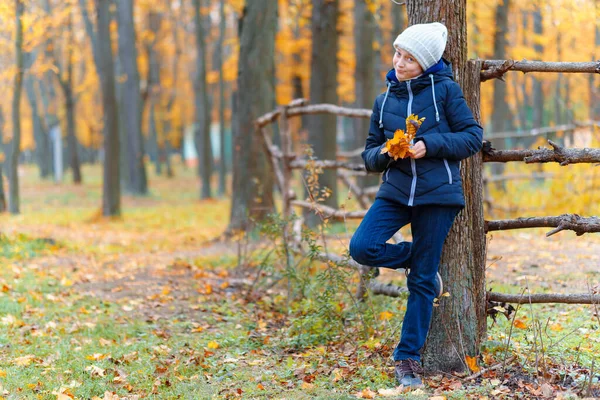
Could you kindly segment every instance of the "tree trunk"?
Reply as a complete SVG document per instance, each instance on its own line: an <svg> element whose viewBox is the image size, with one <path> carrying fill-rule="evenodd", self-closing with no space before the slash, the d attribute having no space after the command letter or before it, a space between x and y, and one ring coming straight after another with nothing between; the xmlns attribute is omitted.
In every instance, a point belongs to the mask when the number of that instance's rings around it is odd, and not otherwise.
<svg viewBox="0 0 600 400"><path fill-rule="evenodd" d="M194 6L196 58L196 76L194 84L195 98L195 144L198 155L199 176L200 175L202 184L200 198L205 199L211 197L211 185L210 181L212 174L212 169L213 161L210 134L210 111L206 79L206 47L204 33L204 21L200 12L201 4L201 0L194 0Z"/></svg>
<svg viewBox="0 0 600 400"><path fill-rule="evenodd" d="M462 162L461 173L465 195L466 206L457 218L446 241L440 265L440 271L450 296L441 298L439 307L434 309L430 332L424 349L423 360L426 369L430 371L466 371L465 356L476 356L479 352L480 341L485 337L486 325L485 300L485 239L482 200L482 161L480 153ZM462 88L468 104L476 118L479 118L480 62L466 62L467 48L466 0L453 1L449 0L413 0L408 3L408 12L410 24L438 21L442 22L447 26L449 34L448 43L445 55L453 64L455 78Z"/></svg>
<svg viewBox="0 0 600 400"><path fill-rule="evenodd" d="M147 176L144 161L144 149L142 132L141 128L142 124L141 120L142 116L139 68L138 70L136 39L133 10L133 0L118 0L119 58L126 79L122 84L122 110L124 114L124 123L126 137L127 169L127 188L133 195L148 195L148 187Z"/></svg>
<svg viewBox="0 0 600 400"><path fill-rule="evenodd" d="M254 120L272 109L275 93L272 78L274 74L273 65L275 50L275 39L277 19L277 0L264 0L260 2L247 0L240 22L240 52L244 57L239 57L237 91L234 98L233 111L233 178L231 216L229 230L232 231L250 228L253 222L260 222L275 209L272 190L274 179L261 143L257 138L254 126ZM260 64L255 60L261 60Z"/></svg>
<svg viewBox="0 0 600 400"><path fill-rule="evenodd" d="M312 104L325 103L338 104L337 85L338 68L337 63L338 41L337 22L339 14L339 0L314 0L312 14L312 51L310 89L310 100ZM313 116L308 120L309 143L313 148L315 157L319 159L335 160L337 147L337 119L335 115L322 114ZM321 190L325 188L331 189L331 195L322 203L337 209L337 174L335 170L328 170L319 176L319 186ZM321 222L320 218L313 212L309 210L305 216L307 224L312 227Z"/></svg>
<svg viewBox="0 0 600 400"><path fill-rule="evenodd" d="M35 82L33 77L30 76L26 78L24 83L26 92L32 111L33 133L35 144L35 158L39 168L39 174L40 178L45 179L50 176L49 160L49 152L47 134L40 112L37 96L35 89Z"/></svg>
<svg viewBox="0 0 600 400"><path fill-rule="evenodd" d="M160 65L155 48L162 20L162 15L156 12L152 11L148 14L148 30L153 33L153 40L148 43L146 47L148 64L147 81L148 117L148 137L155 167L155 173L160 176L162 172L161 162L160 139L158 135L156 116L157 114L157 109L160 105L161 88L160 83Z"/></svg>
<svg viewBox="0 0 600 400"><path fill-rule="evenodd" d="M21 137L20 104L24 70L23 49L23 29L22 18L24 10L24 5L22 0L15 0L16 12L16 28L15 41L16 73L14 78L12 110L13 134L10 149L8 168L9 168L9 212L12 214L20 214L18 169L18 164L20 152Z"/></svg>
<svg viewBox="0 0 600 400"><path fill-rule="evenodd" d="M226 180L228 163L226 159L225 117L225 84L223 74L224 73L223 66L223 45L226 33L226 27L225 0L220 0L219 9L219 37L216 49L217 59L216 66L219 72L219 118L220 140L220 152L219 175L219 183L218 192L220 196L224 196L226 192Z"/></svg>
<svg viewBox="0 0 600 400"><path fill-rule="evenodd" d="M355 75L355 107L368 109L372 108L373 101L376 96L375 85L375 80L377 75L375 71L375 60L378 56L373 48L373 44L375 41L375 20L373 15L367 7L367 0L356 0L355 11L355 27L354 31L355 39L356 66ZM369 132L370 120L362 118L353 119L354 131L351 137L349 149L354 150L365 146L365 141ZM356 179L360 187L376 185L380 181L380 177L376 175L374 176L360 177ZM352 161L357 162L362 161L362 157L358 156ZM391 60L392 56L390 51L389 59Z"/></svg>
<svg viewBox="0 0 600 400"><path fill-rule="evenodd" d="M494 134L510 130L509 125L509 110L506 95L507 90L505 82L498 79L494 79L492 122L492 132L491 139L495 148L502 149L506 148L506 139L498 139L494 140ZM494 34L494 48L493 59L505 59L506 55L508 26L508 15L510 7L510 0L501 0L496 7L496 30ZM499 175L503 174L505 167L504 163L493 163L491 169L493 175ZM497 181L496 185L502 190L505 190L505 181Z"/></svg>
<svg viewBox="0 0 600 400"><path fill-rule="evenodd" d="M70 13L68 28L69 43L67 45L67 61L66 69L67 74L66 81L62 85L65 98L65 105L67 117L67 139L69 158L69 164L71 168L73 176L73 183L77 184L81 184L82 180L80 164L78 154L78 144L75 132L76 128L75 121L75 99L73 93L73 52L74 40L72 18L72 13Z"/></svg>
<svg viewBox="0 0 600 400"><path fill-rule="evenodd" d="M7 203L4 188L4 182L2 174L2 168L4 164L5 158L5 146L3 140L4 134L4 115L3 110L0 106L0 212L6 211L6 207Z"/></svg>
<svg viewBox="0 0 600 400"><path fill-rule="evenodd" d="M120 189L119 134L118 122L119 120L115 87L114 63L111 44L110 29L110 16L109 12L110 0L95 0L97 11L97 68L100 76L103 108L104 136L103 201L102 210L103 216L120 216Z"/></svg>

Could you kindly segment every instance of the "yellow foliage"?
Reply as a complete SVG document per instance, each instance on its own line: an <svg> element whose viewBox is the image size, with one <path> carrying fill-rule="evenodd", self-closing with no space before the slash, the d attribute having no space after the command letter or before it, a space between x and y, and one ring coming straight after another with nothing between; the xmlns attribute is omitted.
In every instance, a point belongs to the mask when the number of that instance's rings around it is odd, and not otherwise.
<svg viewBox="0 0 600 400"><path fill-rule="evenodd" d="M387 154L395 160L408 157L412 153L411 146L411 142L414 138L418 129L426 118L419 119L417 115L411 114L406 120L406 132L400 129L396 130L393 138L386 141L385 146L381 149L381 154Z"/></svg>

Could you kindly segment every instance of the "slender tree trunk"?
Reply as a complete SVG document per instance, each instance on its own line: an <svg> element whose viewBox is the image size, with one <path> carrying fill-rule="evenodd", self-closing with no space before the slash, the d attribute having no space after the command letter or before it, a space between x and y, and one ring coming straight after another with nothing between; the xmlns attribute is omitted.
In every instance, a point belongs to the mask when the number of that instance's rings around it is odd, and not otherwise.
<svg viewBox="0 0 600 400"><path fill-rule="evenodd" d="M373 46L375 39L375 20L373 15L367 6L367 0L356 0L355 7L355 27L354 31L355 39L356 66L355 75L355 107L370 109L376 95L375 88L375 59L378 58ZM358 148L364 147L366 138L368 134L371 120L362 118L353 119L354 131L350 141L350 149L354 150ZM370 176L357 179L358 184L363 187L377 184L380 179L380 176ZM362 160L360 156L351 161L358 162ZM390 61L393 55L390 49Z"/></svg>
<svg viewBox="0 0 600 400"><path fill-rule="evenodd" d="M259 222L275 209L272 190L274 180L261 144L257 138L254 126L254 120L272 109L275 93L272 78L274 74L273 65L275 50L275 39L277 19L277 0L264 0L260 2L247 0L240 22L240 54L246 55L239 58L237 90L234 98L233 111L233 175L231 216L229 230L232 231L251 228L253 222ZM261 59L261 64L255 61Z"/></svg>
<svg viewBox="0 0 600 400"><path fill-rule="evenodd" d="M66 82L62 85L65 98L65 106L67 117L67 138L69 158L69 164L71 168L73 176L73 183L77 184L81 184L82 180L80 164L78 154L78 144L75 132L76 128L75 123L75 99L73 93L73 50L74 42L72 18L72 14L70 14L68 25L68 30L69 42L67 45L67 60L66 71L67 73Z"/></svg>
<svg viewBox="0 0 600 400"><path fill-rule="evenodd" d="M500 139L494 140L494 134L509 130L509 110L506 95L507 90L505 82L498 79L493 79L494 88L493 97L492 126L492 133L491 137L493 146L498 149L506 149L506 139ZM506 55L508 26L508 16L510 8L510 0L500 0L496 7L496 30L494 36L494 48L493 59L505 59ZM491 169L493 175L499 175L503 174L505 167L505 163L493 163ZM497 181L496 185L502 190L505 190L505 181Z"/></svg>
<svg viewBox="0 0 600 400"><path fill-rule="evenodd" d="M104 116L104 158L103 181L103 203L102 210L104 216L115 216L120 215L121 208L120 201L120 193L119 132L118 123L119 119L115 89L114 65L109 25L111 20L109 12L110 0L95 0L97 11L97 58L101 84Z"/></svg>
<svg viewBox="0 0 600 400"><path fill-rule="evenodd" d="M219 9L219 16L220 20L219 27L219 40L216 47L217 59L216 67L218 68L219 74L219 116L220 138L220 154L219 177L219 185L218 192L220 196L224 196L226 192L226 181L228 161L226 159L226 148L225 125L225 83L223 75L224 72L223 67L223 45L226 33L226 25L225 0L220 0Z"/></svg>
<svg viewBox="0 0 600 400"><path fill-rule="evenodd" d="M5 159L5 147L3 139L4 137L4 115L3 110L0 106L0 213L6 211L7 203L4 188L4 183L2 169Z"/></svg>
<svg viewBox="0 0 600 400"><path fill-rule="evenodd" d="M9 212L12 214L20 214L19 189L18 164L20 152L21 138L20 104L24 70L23 49L23 29L22 18L24 10L24 5L22 0L15 0L16 14L16 33L15 38L16 68L17 72L14 79L13 92L12 112L13 134L9 158Z"/></svg>
<svg viewBox="0 0 600 400"><path fill-rule="evenodd" d="M210 136L210 111L206 78L206 47L204 33L204 23L206 23L200 12L201 6L201 0L194 0L195 37L196 55L196 76L194 84L195 98L195 145L197 150L198 156L199 175L202 181L200 198L204 199L212 197L211 190L211 181L213 160Z"/></svg>
<svg viewBox="0 0 600 400"><path fill-rule="evenodd" d="M146 195L148 191L147 173L144 163L144 149L142 132L141 128L142 124L141 119L142 115L139 71L137 61L136 35L135 31L133 5L134 0L118 0L119 59L126 79L122 84L122 109L124 114L124 121L127 162L127 188L133 195Z"/></svg>
<svg viewBox="0 0 600 400"><path fill-rule="evenodd" d="M476 356L479 352L479 346L486 333L485 292L485 239L482 200L482 161L480 153L462 162L461 174L463 181L466 205L457 218L446 241L440 265L440 271L450 296L440 298L440 305L434 309L430 332L424 349L423 360L426 369L432 371L436 370L448 372L466 370L465 356ZM442 22L448 27L449 37L445 57L451 61L453 65L455 78L461 86L468 104L477 119L479 116L479 77L481 66L479 62L467 62L466 0L412 0L407 3L410 24L438 21Z"/></svg>
<svg viewBox="0 0 600 400"><path fill-rule="evenodd" d="M589 74L590 96L589 119L596 121L600 120L600 86L599 82L600 80L596 74ZM600 47L600 0L594 0L595 20L595 26L594 53L592 61L596 60L600 57L600 53L598 51Z"/></svg>
<svg viewBox="0 0 600 400"><path fill-rule="evenodd" d="M310 89L310 99L313 104L323 103L338 104L337 86L338 68L337 62L338 44L337 22L339 14L339 0L314 0L312 14L312 51ZM311 117L308 122L309 132L309 143L313 148L315 157L319 159L335 160L337 149L337 119L335 115L319 114ZM319 177L319 186L321 190L327 188L331 191L331 195L323 201L324 205L337 208L337 172L333 170L326 170ZM314 226L321 222L319 217L312 210L308 210L305 215L308 226Z"/></svg>
<svg viewBox="0 0 600 400"><path fill-rule="evenodd" d="M47 133L42 119L35 89L35 83L33 77L30 76L26 78L24 83L26 92L32 111L33 133L35 144L35 158L39 168L39 174L40 178L45 179L50 176L50 171L48 161L49 155L48 148Z"/></svg>

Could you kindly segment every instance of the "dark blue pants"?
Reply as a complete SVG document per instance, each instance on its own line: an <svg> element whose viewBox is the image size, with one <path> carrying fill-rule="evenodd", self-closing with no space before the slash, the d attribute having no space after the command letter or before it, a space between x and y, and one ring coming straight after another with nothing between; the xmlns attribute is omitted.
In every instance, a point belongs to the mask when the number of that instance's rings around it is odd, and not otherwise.
<svg viewBox="0 0 600 400"><path fill-rule="evenodd" d="M411 268L407 280L409 292L407 307L402 327L401 339L394 352L394 360L402 360L410 358L420 361L420 351L424 344L428 333L433 307L433 301L436 296L435 289L435 280L438 269L444 242L457 214L461 208L446 206L421 206L409 207L382 199L376 199L354 234L350 242L350 255L357 262L366 266L396 269L403 268ZM411 222L413 241L394 244L386 243L399 229Z"/></svg>

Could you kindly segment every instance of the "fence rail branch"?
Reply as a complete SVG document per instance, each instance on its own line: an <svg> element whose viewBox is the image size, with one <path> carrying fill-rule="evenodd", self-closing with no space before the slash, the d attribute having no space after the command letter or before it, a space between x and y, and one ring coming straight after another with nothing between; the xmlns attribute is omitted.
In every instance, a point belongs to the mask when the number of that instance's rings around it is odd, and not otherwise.
<svg viewBox="0 0 600 400"><path fill-rule="evenodd" d="M504 220L485 221L485 232L515 229L536 228L553 227L554 229L545 235L550 236L563 230L572 230L579 236L585 233L591 233L600 232L600 218L596 217L582 217L576 214L565 214L558 216L521 218Z"/></svg>
<svg viewBox="0 0 600 400"><path fill-rule="evenodd" d="M354 163L342 161L326 160L313 160L297 159L290 162L290 167L293 169L304 169L308 165L323 169L335 169L339 168L344 169L355 171L366 171L364 164L360 163Z"/></svg>
<svg viewBox="0 0 600 400"><path fill-rule="evenodd" d="M512 60L484 60L482 64L481 82L496 78L501 79L505 72L510 71L519 71L524 73L533 72L554 72L577 73L600 73L600 61L590 62L556 62L536 61L520 60L522 61Z"/></svg>
<svg viewBox="0 0 600 400"><path fill-rule="evenodd" d="M513 294L507 294L487 291L487 297L488 301L492 301L508 303L526 304L533 303L553 303L576 304L600 304L600 295L588 293L580 294L533 294L529 295Z"/></svg>
<svg viewBox="0 0 600 400"><path fill-rule="evenodd" d="M600 149L592 148L565 148L550 140L548 142L552 147L552 149L539 147L537 150L497 150L491 147L489 142L484 143L483 158L483 162L500 162L523 161L526 163L541 163L556 162L563 166L570 164L581 163L600 163Z"/></svg>
<svg viewBox="0 0 600 400"><path fill-rule="evenodd" d="M362 219L366 214L367 210L353 211L344 211L335 209L331 207L320 204L310 202L301 200L294 200L290 202L292 206L297 206L311 210L316 212L321 215L325 219L333 219L337 220L352 219Z"/></svg>

